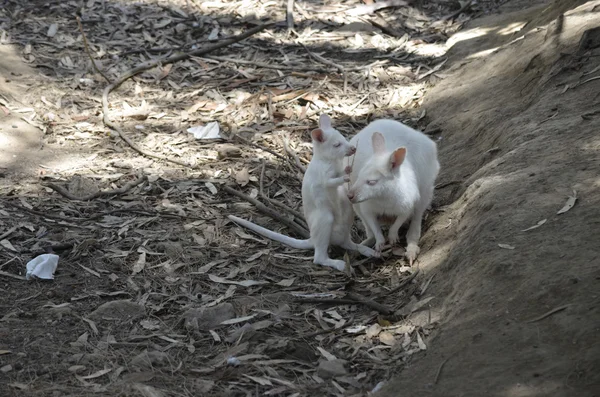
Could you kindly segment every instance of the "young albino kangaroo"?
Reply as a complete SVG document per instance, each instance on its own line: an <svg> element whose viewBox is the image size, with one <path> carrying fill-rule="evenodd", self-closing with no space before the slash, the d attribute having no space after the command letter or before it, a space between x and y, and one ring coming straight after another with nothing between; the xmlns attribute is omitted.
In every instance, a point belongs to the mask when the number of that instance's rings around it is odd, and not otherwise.
<svg viewBox="0 0 600 397"><path fill-rule="evenodd" d="M310 232L310 238L305 240L296 239L269 230L250 222L231 215L227 218L263 236L297 249L309 249L314 248L314 263L348 272L344 261L331 259L328 254L328 248L330 244L336 245L348 250L355 250L366 256L379 256L379 253L368 247L354 243L351 239L350 231L354 220L354 214L343 183L350 180L349 175L344 175L343 158L354 154L356 149L335 129L331 125L331 119L323 113L319 120L319 128L311 132L313 147L313 156L304 176L302 186L302 197L304 213Z"/></svg>
<svg viewBox="0 0 600 397"><path fill-rule="evenodd" d="M388 235L390 245L398 242L398 230L407 219L412 218L407 235L407 244L406 255L411 265L421 250L418 245L421 233L421 225L424 212L431 202L435 183L440 168L437 156L437 145L424 134L394 120L376 120L368 125L350 140L352 145L361 140L355 155L348 198L354 204L354 208L364 226L368 238L360 244L371 245L375 241L375 251L380 252L386 242L380 227L380 222L392 222Z"/></svg>

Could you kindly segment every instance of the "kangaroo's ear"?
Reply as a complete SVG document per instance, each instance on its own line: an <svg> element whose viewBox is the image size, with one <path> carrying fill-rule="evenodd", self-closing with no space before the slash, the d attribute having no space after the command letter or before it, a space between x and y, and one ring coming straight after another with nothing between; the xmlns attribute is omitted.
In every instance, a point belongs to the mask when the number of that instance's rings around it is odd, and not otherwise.
<svg viewBox="0 0 600 397"><path fill-rule="evenodd" d="M398 148L391 154L390 159L390 164L391 170L395 170L396 169L404 162L406 154L406 149L405 147L402 147Z"/></svg>
<svg viewBox="0 0 600 397"><path fill-rule="evenodd" d="M374 152L375 153L381 153L385 152L385 140L384 136L380 133L378 132L374 132L372 136L372 144Z"/></svg>
<svg viewBox="0 0 600 397"><path fill-rule="evenodd" d="M322 129L326 129L331 128L331 118L326 114L321 114L319 118L319 127Z"/></svg>
<svg viewBox="0 0 600 397"><path fill-rule="evenodd" d="M321 143L325 141L325 137L323 132L322 129L319 128L312 131L311 132L311 136L313 141L316 141Z"/></svg>

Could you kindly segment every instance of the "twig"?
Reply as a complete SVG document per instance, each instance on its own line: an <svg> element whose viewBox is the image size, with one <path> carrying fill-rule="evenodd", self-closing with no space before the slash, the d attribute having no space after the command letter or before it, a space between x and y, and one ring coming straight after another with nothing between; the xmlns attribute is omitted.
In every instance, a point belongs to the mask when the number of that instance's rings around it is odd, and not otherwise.
<svg viewBox="0 0 600 397"><path fill-rule="evenodd" d="M295 165L299 168L302 173L306 173L306 167L303 166L299 158L295 152L289 147L289 142L285 136L281 139L283 140L284 148L287 154L293 158L295 162Z"/></svg>
<svg viewBox="0 0 600 397"><path fill-rule="evenodd" d="M98 73L110 84L112 84L110 80L97 66L94 59L91 54L85 34L79 16L76 16L77 24L78 22L79 29L82 35L82 38L85 50L92 63L94 70Z"/></svg>
<svg viewBox="0 0 600 397"><path fill-rule="evenodd" d="M360 18L363 22L368 23L369 23L382 31L390 36L398 38L402 38L405 34L403 32L399 32L394 29L387 26L381 23L377 22L373 20L369 20L364 18Z"/></svg>
<svg viewBox="0 0 600 397"><path fill-rule="evenodd" d="M575 86L572 88L576 88L587 83L595 80L600 79L600 76L596 76L585 80L584 81L579 83Z"/></svg>
<svg viewBox="0 0 600 397"><path fill-rule="evenodd" d="M122 194L130 190L134 187L142 183L147 180L147 176L144 175L133 181L127 183L123 186L121 188L104 191L100 191L81 197L75 196L62 186L52 183L42 184L42 185L50 188L67 198L72 199L70 200L86 201L101 197Z"/></svg>
<svg viewBox="0 0 600 397"><path fill-rule="evenodd" d="M370 14L382 9L386 8L403 6L407 6L409 2L402 0L388 0L386 1L380 1L376 3L370 4L361 5L351 9L345 11L349 14L354 16L361 15Z"/></svg>
<svg viewBox="0 0 600 397"><path fill-rule="evenodd" d="M382 314L388 315L394 313L394 310L384 305L374 301L359 294L354 292L348 292L346 296L351 299L355 301L363 304L377 311Z"/></svg>
<svg viewBox="0 0 600 397"><path fill-rule="evenodd" d="M5 271L0 271L0 276L4 276L14 278L20 280L25 280L25 277L20 276L12 274L13 273L3 272Z"/></svg>
<svg viewBox="0 0 600 397"><path fill-rule="evenodd" d="M118 133L121 138L134 150L142 155L167 161L187 167L191 167L188 163L146 150L139 147L126 135L122 129L110 120L109 115L109 108L108 95L125 81L134 76L156 66L169 64L181 61L191 57L205 54L230 45L245 39L270 27L276 25L273 23L268 23L253 28L244 33L222 42L186 53L174 55L166 58L145 62L138 66L124 73L114 82L105 87L102 98L103 120L104 124Z"/></svg>
<svg viewBox="0 0 600 397"><path fill-rule="evenodd" d="M241 192L229 187L223 184L222 189L229 193L234 195L252 204L260 211L264 213L274 219L279 221L284 224L304 238L310 238L309 232L296 223L280 215L275 211L269 208L259 201Z"/></svg>
<svg viewBox="0 0 600 397"><path fill-rule="evenodd" d="M418 268L417 270L408 277L401 282L400 284L384 294L383 296L388 296L396 292L402 288L410 283L417 275L420 271Z"/></svg>
<svg viewBox="0 0 600 397"><path fill-rule="evenodd" d="M438 369L433 382L435 384L437 384L438 381L443 367L449 360L452 356L449 356L441 363Z"/></svg>
<svg viewBox="0 0 600 397"><path fill-rule="evenodd" d="M470 7L473 1L469 0L464 3L459 9L441 18L442 21L444 21L452 19L456 17Z"/></svg>
<svg viewBox="0 0 600 397"><path fill-rule="evenodd" d="M452 181L444 182L440 183L435 186L435 189L441 189L448 186L462 183L462 181L458 180L450 180Z"/></svg>
<svg viewBox="0 0 600 397"><path fill-rule="evenodd" d="M329 60L315 53L312 53L303 43L299 43L306 51L309 55L309 56L322 63L333 67L337 69L342 73L344 73L344 67L335 63L335 62Z"/></svg>
<svg viewBox="0 0 600 397"><path fill-rule="evenodd" d="M263 159L259 183L259 192L262 198L277 206L286 210L295 217L294 221L304 228L308 230L308 226L305 220L303 215L299 212L279 201L271 198L267 196L264 192L263 186L265 167L265 163Z"/></svg>
<svg viewBox="0 0 600 397"><path fill-rule="evenodd" d="M250 141L247 139L239 135L235 135L234 138L240 140L246 144L250 146L254 147L269 153L285 162L287 162L287 161L286 157L268 148L262 146Z"/></svg>
<svg viewBox="0 0 600 397"><path fill-rule="evenodd" d="M525 321L525 323L531 323L539 321L548 317L556 313L566 309L572 305L570 304L567 304L560 306L553 309L539 316L529 320Z"/></svg>
<svg viewBox="0 0 600 397"><path fill-rule="evenodd" d="M228 62L245 65L251 65L256 66L261 68L278 70L285 71L302 71L311 72L309 71L325 73L330 72L330 69L320 67L302 66L298 66L274 65L261 62L238 59L216 56L204 56L204 58L211 59L223 62Z"/></svg>
<svg viewBox="0 0 600 397"><path fill-rule="evenodd" d="M19 226L14 226L1 235L0 236L0 240L2 240L9 236L10 235L19 228L17 227Z"/></svg>
<svg viewBox="0 0 600 397"><path fill-rule="evenodd" d="M289 30L293 29L294 27L293 11L294 5L294 0L287 0L287 7L286 14L287 26Z"/></svg>

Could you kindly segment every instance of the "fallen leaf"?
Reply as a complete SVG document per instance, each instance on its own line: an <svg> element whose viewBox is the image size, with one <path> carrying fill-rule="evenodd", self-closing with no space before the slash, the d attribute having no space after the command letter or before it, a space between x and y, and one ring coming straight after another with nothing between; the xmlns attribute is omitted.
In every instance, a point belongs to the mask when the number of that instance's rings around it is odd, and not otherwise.
<svg viewBox="0 0 600 397"><path fill-rule="evenodd" d="M573 208L577 199L577 194L575 190L573 190L573 195L568 197L568 199L564 206L556 213L558 214L562 214L568 211Z"/></svg>
<svg viewBox="0 0 600 397"><path fill-rule="evenodd" d="M252 280L236 281L228 280L224 278L211 274L209 274L209 279L212 281L219 283L226 284L230 284L242 286L247 287L258 285L263 285L269 283L266 281L258 281Z"/></svg>
<svg viewBox="0 0 600 397"><path fill-rule="evenodd" d="M522 230L520 231L524 232L529 231L537 228L541 226L547 222L547 219L544 219L536 223L536 225L530 227Z"/></svg>
<svg viewBox="0 0 600 397"><path fill-rule="evenodd" d="M136 263L133 267L132 272L134 275L140 272L145 268L146 260L146 252L141 252L137 262Z"/></svg>
<svg viewBox="0 0 600 397"><path fill-rule="evenodd" d="M249 183L250 177L249 172L247 167L244 167L244 168L235 174L235 179L237 183L241 186L245 186Z"/></svg>
<svg viewBox="0 0 600 397"><path fill-rule="evenodd" d="M289 287L294 283L295 279L296 278L289 278L291 279L286 279L282 280L275 284L284 287Z"/></svg>
<svg viewBox="0 0 600 397"><path fill-rule="evenodd" d="M332 354L326 351L326 350L319 346L317 346L317 348L319 351L323 356L323 357L329 361L335 360L338 358Z"/></svg>
<svg viewBox="0 0 600 397"><path fill-rule="evenodd" d="M58 30L58 25L56 24L51 24L47 32L47 36L50 37L54 37L56 34Z"/></svg>
<svg viewBox="0 0 600 397"><path fill-rule="evenodd" d="M266 386L272 386L273 384L269 380L265 378L252 376L245 374L242 375L252 380L261 385Z"/></svg>
<svg viewBox="0 0 600 397"><path fill-rule="evenodd" d="M86 380L90 379L94 379L102 376L112 371L111 367L106 369L100 370L92 374L86 376L78 377L76 378Z"/></svg>
<svg viewBox="0 0 600 397"><path fill-rule="evenodd" d="M383 331L378 335L380 342L384 344L389 346L393 346L396 342L396 340L393 334L387 331Z"/></svg>
<svg viewBox="0 0 600 397"><path fill-rule="evenodd" d="M419 332L417 332L417 341L418 345L421 350L426 350L427 348L424 342L421 337Z"/></svg>
<svg viewBox="0 0 600 397"><path fill-rule="evenodd" d="M504 249L513 250L515 249L515 247L507 244L498 244L499 247Z"/></svg>
<svg viewBox="0 0 600 397"><path fill-rule="evenodd" d="M205 185L209 190L211 193L211 194L215 195L219 192L218 191L213 183L209 182L206 182Z"/></svg>
<svg viewBox="0 0 600 397"><path fill-rule="evenodd" d="M247 321L257 316L256 312L255 314L248 316L235 318L227 320L224 321L219 324L223 325L229 325Z"/></svg>
<svg viewBox="0 0 600 397"><path fill-rule="evenodd" d="M17 252L17 251L13 245L11 244L9 240L5 239L4 239L0 241L0 245L1 245L5 248L12 251Z"/></svg>

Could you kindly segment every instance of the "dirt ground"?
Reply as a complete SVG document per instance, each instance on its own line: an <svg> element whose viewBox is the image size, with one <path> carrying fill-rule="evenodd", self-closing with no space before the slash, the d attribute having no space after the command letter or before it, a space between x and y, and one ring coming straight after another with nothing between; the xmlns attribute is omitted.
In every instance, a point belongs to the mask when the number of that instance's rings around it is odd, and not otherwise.
<svg viewBox="0 0 600 397"><path fill-rule="evenodd" d="M404 26L410 39L390 63L342 76L335 72L294 72L237 66L221 71L221 61L204 57L141 77L121 87L110 110L121 115L147 100L155 107L143 117L118 118L124 130L150 150L197 161L202 167L185 167L139 155L101 123L101 94L106 81L93 71L82 48L75 22L61 20L71 5L24 10L8 0L0 24L17 42L0 45L0 390L2 396L248 396L259 395L304 396L600 396L600 1L507 1L504 5L481 2L475 17L443 31L418 25L427 19L414 11L382 13L386 20L418 21ZM424 223L420 259L411 270L399 251L390 252L384 261L351 257L357 274L351 279L311 264L310 254L264 241L224 220L231 212L292 235L293 231L257 212L254 206L222 189L225 185L274 205L275 199L299 211L299 163L310 156L306 134L322 110L330 112L340 130L349 135L377 117L394 117L422 129L438 142L441 170L431 211ZM109 45L133 44L118 34L149 36L128 4L116 4L123 26L93 51L113 78L130 64L111 64ZM51 246L61 257L54 281L23 281L25 263ZM233 137L226 142L236 155L222 157L219 143L189 140L187 127L217 119ZM310 65L306 51L319 52L319 48L292 46L284 34L276 36L282 49L269 52L262 41L252 41L253 61L286 54L297 65ZM369 62L386 53L366 39L364 52L320 52L347 68L349 62ZM49 184L67 184L74 195L114 189L136 180L140 170L147 176L128 191L83 201L70 199ZM165 19L160 8L142 5L136 10L169 26L167 19L182 18L183 2ZM329 21L318 29L329 30L336 4L319 14L309 2L301 2L306 15ZM268 82L285 77L293 95L280 102L274 99L289 92L276 85L267 101L260 98ZM284 130L298 156L288 157L275 131ZM57 41L43 37L53 21L61 21ZM425 11L449 13L447 2L432 2ZM359 293L385 307L350 300L348 292ZM298 31L316 22L300 18ZM391 48L407 41L400 37L390 40ZM241 88L253 94L238 102ZM237 50L223 50L220 56L234 57ZM101 28L89 28L100 43ZM221 10L215 1L205 15ZM263 175L268 199L261 197ZM356 240L363 236L357 219Z"/></svg>

